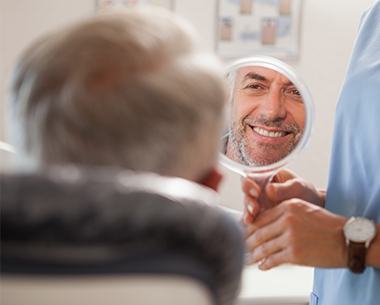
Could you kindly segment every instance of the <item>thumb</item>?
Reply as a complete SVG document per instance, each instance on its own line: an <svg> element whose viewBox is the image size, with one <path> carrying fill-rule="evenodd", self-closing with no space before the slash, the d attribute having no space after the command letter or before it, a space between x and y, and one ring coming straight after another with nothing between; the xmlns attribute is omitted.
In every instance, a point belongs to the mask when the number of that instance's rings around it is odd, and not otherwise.
<svg viewBox="0 0 380 305"><path fill-rule="evenodd" d="M278 171L274 177L273 176L272 182L276 182L281 183L286 182L286 181L294 179L298 177L295 173L288 169L281 169L283 170Z"/></svg>
<svg viewBox="0 0 380 305"><path fill-rule="evenodd" d="M295 179L291 179L281 183L269 183L266 187L266 193L268 198L275 203L279 203L286 200L297 197L296 190Z"/></svg>

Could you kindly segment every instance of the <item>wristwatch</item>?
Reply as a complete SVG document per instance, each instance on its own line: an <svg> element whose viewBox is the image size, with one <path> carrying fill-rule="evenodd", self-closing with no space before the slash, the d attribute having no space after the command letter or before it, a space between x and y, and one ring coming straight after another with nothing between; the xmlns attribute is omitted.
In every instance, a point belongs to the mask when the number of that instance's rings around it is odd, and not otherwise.
<svg viewBox="0 0 380 305"><path fill-rule="evenodd" d="M354 273L361 273L365 270L366 264L365 262L367 249L372 241L376 234L376 224L372 221L366 218L362 217L352 217L344 224L343 230L347 245L348 249L348 257L347 264L349 269Z"/></svg>

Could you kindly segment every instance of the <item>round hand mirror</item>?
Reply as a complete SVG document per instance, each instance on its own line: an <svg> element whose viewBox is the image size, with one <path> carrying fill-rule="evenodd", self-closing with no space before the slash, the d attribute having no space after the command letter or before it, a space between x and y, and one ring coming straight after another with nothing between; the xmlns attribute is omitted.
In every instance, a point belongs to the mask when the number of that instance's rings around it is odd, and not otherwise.
<svg viewBox="0 0 380 305"><path fill-rule="evenodd" d="M270 177L279 169L284 166L304 147L310 136L313 119L313 103L308 89L290 66L279 60L269 57L251 57L236 61L228 68L227 75L230 93L226 114L226 121L222 149L219 162L227 168L244 176Z"/></svg>

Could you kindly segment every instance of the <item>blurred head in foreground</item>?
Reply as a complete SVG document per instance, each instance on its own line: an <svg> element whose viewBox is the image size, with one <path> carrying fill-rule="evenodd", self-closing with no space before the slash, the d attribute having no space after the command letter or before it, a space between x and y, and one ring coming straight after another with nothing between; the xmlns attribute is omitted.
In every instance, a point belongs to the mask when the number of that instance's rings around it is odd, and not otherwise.
<svg viewBox="0 0 380 305"><path fill-rule="evenodd" d="M121 167L138 171L149 171L164 175L181 177L206 184L217 180L215 168L225 97L222 68L216 58L198 51L194 42L194 31L187 23L167 11L146 9L103 14L46 35L30 46L21 57L13 74L11 93L11 139L23 156L23 160L37 168L66 164Z"/></svg>

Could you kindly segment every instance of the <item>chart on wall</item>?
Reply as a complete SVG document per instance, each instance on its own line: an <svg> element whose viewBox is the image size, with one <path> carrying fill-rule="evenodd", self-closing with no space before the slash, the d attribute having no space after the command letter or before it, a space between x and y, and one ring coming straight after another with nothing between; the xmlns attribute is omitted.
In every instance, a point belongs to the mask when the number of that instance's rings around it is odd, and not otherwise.
<svg viewBox="0 0 380 305"><path fill-rule="evenodd" d="M174 10L174 0L97 0L96 3L96 9L99 10L109 8L124 8L135 7L141 5L153 5L163 7L170 10Z"/></svg>
<svg viewBox="0 0 380 305"><path fill-rule="evenodd" d="M300 22L302 7L302 0L217 0L216 13L217 18L216 51L220 57L227 60L242 57L258 55L265 55L272 56L283 59L294 59L298 57L299 53L300 27Z"/></svg>

